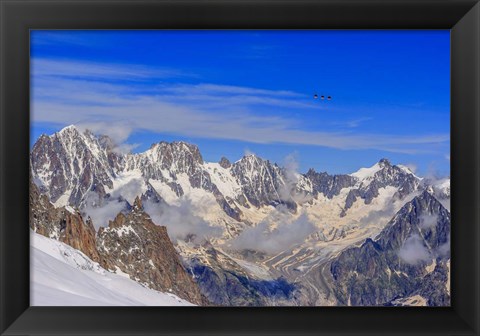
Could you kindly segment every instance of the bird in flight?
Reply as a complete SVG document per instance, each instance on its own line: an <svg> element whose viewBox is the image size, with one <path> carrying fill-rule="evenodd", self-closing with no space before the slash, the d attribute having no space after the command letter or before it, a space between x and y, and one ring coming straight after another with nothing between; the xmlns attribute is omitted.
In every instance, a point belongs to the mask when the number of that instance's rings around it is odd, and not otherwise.
<svg viewBox="0 0 480 336"><path fill-rule="evenodd" d="M317 93L315 93L313 97L314 99L318 99L319 97ZM321 100L324 100L325 98L324 94L323 96L322 94L320 97ZM327 96L326 98L327 100L331 100L332 98L331 96Z"/></svg>

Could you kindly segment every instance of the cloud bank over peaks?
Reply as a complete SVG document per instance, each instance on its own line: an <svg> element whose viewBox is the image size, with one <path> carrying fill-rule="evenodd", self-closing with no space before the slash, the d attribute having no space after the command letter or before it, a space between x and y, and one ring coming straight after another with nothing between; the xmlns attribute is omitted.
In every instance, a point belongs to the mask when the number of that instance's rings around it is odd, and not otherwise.
<svg viewBox="0 0 480 336"><path fill-rule="evenodd" d="M189 198L181 198L178 203L174 205L170 205L162 203L156 203L149 201L144 202L144 209L150 216L155 224L159 225L166 226L170 238L174 243L178 240L189 241L199 244L209 239L216 237L220 237L223 233L223 228L212 225L197 215L196 207Z"/></svg>
<svg viewBox="0 0 480 336"><path fill-rule="evenodd" d="M247 228L238 236L231 241L230 248L237 250L251 249L269 254L274 254L285 250L294 245L305 241L306 238L317 230L315 226L306 213L303 213L296 217L290 213L286 207L282 206L278 206L272 213L254 227Z"/></svg>

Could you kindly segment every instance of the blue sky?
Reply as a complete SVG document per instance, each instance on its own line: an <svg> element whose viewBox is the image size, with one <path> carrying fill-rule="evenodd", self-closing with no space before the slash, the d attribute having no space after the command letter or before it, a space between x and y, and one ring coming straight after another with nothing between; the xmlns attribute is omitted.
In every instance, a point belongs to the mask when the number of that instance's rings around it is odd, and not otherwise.
<svg viewBox="0 0 480 336"><path fill-rule="evenodd" d="M301 173L311 167L332 173L349 173L373 164L385 156L392 161L417 167L419 174L449 175L450 153L450 31L432 31L32 31L31 36L31 144L43 133L50 134L72 124L111 136L123 148L139 153L159 141L185 140L198 145L206 161L218 161L222 155L235 162L248 151L281 164L291 155L297 159ZM332 96L332 101L313 100L314 94Z"/></svg>

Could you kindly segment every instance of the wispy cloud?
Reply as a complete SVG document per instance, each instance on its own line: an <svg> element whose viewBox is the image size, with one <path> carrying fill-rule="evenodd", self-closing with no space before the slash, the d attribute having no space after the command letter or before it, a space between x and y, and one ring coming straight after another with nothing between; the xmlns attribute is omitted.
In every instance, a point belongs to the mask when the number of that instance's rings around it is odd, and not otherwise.
<svg viewBox="0 0 480 336"><path fill-rule="evenodd" d="M422 262L426 262L432 259L432 255L431 255L422 238L417 234L413 234L405 241L398 253L398 255L402 260L408 264L416 265Z"/></svg>
<svg viewBox="0 0 480 336"><path fill-rule="evenodd" d="M116 64L81 61L76 61L56 59L32 59L31 66L31 70L35 77L63 77L75 79L104 81L110 79L133 80L141 80L159 78L166 78L177 77L186 74L180 71L166 68L154 68L133 64Z"/></svg>
<svg viewBox="0 0 480 336"><path fill-rule="evenodd" d="M305 241L308 236L316 231L316 227L311 221L305 213L301 214L298 218L293 217L286 208L279 206L264 220L254 227L249 227L231 241L229 247L237 250L250 249L267 253L268 254L274 254L285 250L294 245Z"/></svg>
<svg viewBox="0 0 480 336"><path fill-rule="evenodd" d="M33 69L32 121L65 125L75 123L102 123L106 124L127 123L132 130L143 130L182 136L243 141L251 143L270 144L276 143L321 146L339 149L374 149L408 154L438 151L439 146L449 141L449 134L426 134L413 136L354 132L350 131L312 130L300 119L277 113L274 111L301 111L305 113L319 113L319 106L300 93L283 90L273 90L206 83L186 84L152 84L151 79L164 76L184 76L174 70L150 69L133 65L111 65L48 60L33 60ZM133 79L146 83L132 86L124 81ZM363 118L349 123L353 126L367 120Z"/></svg>
<svg viewBox="0 0 480 336"><path fill-rule="evenodd" d="M356 128L360 126L366 122L371 120L374 118L368 117L361 117L363 118L358 118L349 120L341 121L336 121L331 123L332 126L338 126L342 128Z"/></svg>
<svg viewBox="0 0 480 336"><path fill-rule="evenodd" d="M144 203L145 210L151 217L155 224L159 225L166 226L170 238L175 242L178 240L191 240L195 243L199 244L213 237L220 237L223 232L222 228L211 224L198 216L197 206L188 198L182 198L177 205L158 204L148 201ZM205 201L210 202L206 198Z"/></svg>

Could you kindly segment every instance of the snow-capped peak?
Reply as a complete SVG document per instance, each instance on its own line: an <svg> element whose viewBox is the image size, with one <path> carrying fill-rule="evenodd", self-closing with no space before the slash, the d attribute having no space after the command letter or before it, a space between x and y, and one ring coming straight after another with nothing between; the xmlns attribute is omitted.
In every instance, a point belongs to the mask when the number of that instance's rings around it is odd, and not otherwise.
<svg viewBox="0 0 480 336"><path fill-rule="evenodd" d="M247 153L249 154L246 154L238 160L233 163L237 164L243 162L252 162L257 161L262 159L256 155L252 153Z"/></svg>
<svg viewBox="0 0 480 336"><path fill-rule="evenodd" d="M72 124L70 125L65 127L58 132L60 134L66 133L69 132L79 132L76 126Z"/></svg>
<svg viewBox="0 0 480 336"><path fill-rule="evenodd" d="M410 174L417 178L417 179L421 180L424 179L416 175L415 174L412 170L412 169L405 165L397 164L396 166L402 170L404 172L408 174Z"/></svg>
<svg viewBox="0 0 480 336"><path fill-rule="evenodd" d="M383 167L379 162L368 168L361 168L356 172L349 175L357 178L361 181L373 178L376 172L377 172L383 168Z"/></svg>

